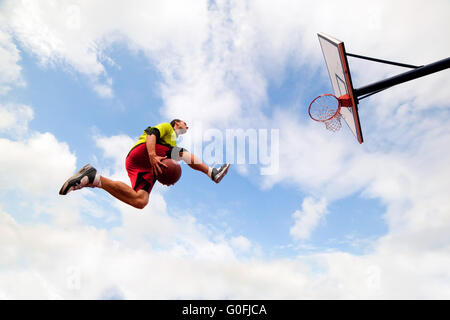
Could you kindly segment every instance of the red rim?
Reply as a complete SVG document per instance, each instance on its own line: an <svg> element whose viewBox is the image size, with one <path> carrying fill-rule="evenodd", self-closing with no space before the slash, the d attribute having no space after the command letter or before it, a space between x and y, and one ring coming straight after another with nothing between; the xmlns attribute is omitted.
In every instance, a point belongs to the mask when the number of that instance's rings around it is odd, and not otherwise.
<svg viewBox="0 0 450 320"><path fill-rule="evenodd" d="M330 120L337 116L341 108L341 104L339 100L335 95L331 94L322 94L317 97L310 103L308 111L309 115L311 118L312 119L319 122L325 122ZM330 96L334 97L337 101L338 105L338 107L335 113L330 118L326 119L315 119L311 114L311 107L312 105L315 101L324 96Z"/></svg>

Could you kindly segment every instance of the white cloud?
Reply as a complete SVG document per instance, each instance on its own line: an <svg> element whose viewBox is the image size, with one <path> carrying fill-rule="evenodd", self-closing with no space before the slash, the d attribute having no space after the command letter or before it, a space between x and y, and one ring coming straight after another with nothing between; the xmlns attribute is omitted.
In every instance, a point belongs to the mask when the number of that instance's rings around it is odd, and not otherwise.
<svg viewBox="0 0 450 320"><path fill-rule="evenodd" d="M378 253L365 256L356 256L344 253L326 253L299 257L295 259L282 259L269 261L257 259L247 260L226 259L218 261L208 253L224 249L219 245L209 243L211 251L201 254L201 248L188 254L174 246L167 250L141 245L132 246L111 237L111 233L91 227L61 229L42 225L30 226L19 225L8 213L1 212L0 257L3 268L0 277L2 296L8 298L53 298L92 299L102 297L112 290L127 299L144 298L155 299L196 298L277 299L370 298L409 298L418 299L450 296L449 286L448 255L443 255L435 250L424 253L410 253L406 247L397 248L390 243L383 243ZM179 242L179 247L183 248L183 242Z"/></svg>
<svg viewBox="0 0 450 320"><path fill-rule="evenodd" d="M94 90L100 97L105 98L112 98L113 96L113 91L111 87L111 85L99 84L94 83L93 86Z"/></svg>
<svg viewBox="0 0 450 320"><path fill-rule="evenodd" d="M36 55L43 65L56 65L62 63L67 65L90 78L98 93L103 96L109 96L111 89L109 83L100 83L100 77L106 73L105 68L98 60L99 49L94 39L85 33L83 17L78 17L79 11L75 10L78 6L66 3L23 1L19 2L13 1L7 1L2 8L10 28L23 47Z"/></svg>
<svg viewBox="0 0 450 320"><path fill-rule="evenodd" d="M13 85L18 86L24 86L25 84L21 74L22 67L19 65L20 57L19 51L14 43L10 34L0 28L0 95L5 95L11 90ZM4 23L4 19L0 12L0 23L3 24Z"/></svg>
<svg viewBox="0 0 450 320"><path fill-rule="evenodd" d="M312 231L316 228L320 221L322 217L328 213L326 200L322 199L318 201L312 198L304 198L302 205L302 210L296 210L293 215L295 222L294 226L290 228L290 233L293 238L297 240L306 240L310 238Z"/></svg>
<svg viewBox="0 0 450 320"><path fill-rule="evenodd" d="M135 1L132 5L123 3L112 5L109 1L89 2L66 1L60 2L45 1L38 3L31 1L7 1L2 7L2 12L10 29L25 49L31 51L43 64L52 66L65 65L87 76L95 91L102 97L113 97L111 78L108 79L104 61L109 64L112 60L105 54L104 50L117 41L126 41L132 50L141 50L158 55L163 51L162 56L173 56L176 60L166 59L160 62L162 69L164 64L176 62L179 50L187 51L193 48L193 42L202 42L202 33L206 7L206 2L187 3L178 0L162 2Z"/></svg>
<svg viewBox="0 0 450 320"><path fill-rule="evenodd" d="M232 246L239 250L244 252L248 252L251 249L252 245L252 244L246 237L242 236L237 236L239 237L233 237L231 240L231 242Z"/></svg>
<svg viewBox="0 0 450 320"><path fill-rule="evenodd" d="M30 195L37 194L45 194L49 192L58 192L61 176L68 176L73 170L75 166L75 157L70 154L67 144L61 143L50 133L41 133L28 131L28 122L33 118L33 110L28 106L8 104L8 107L0 106L0 114L2 116L0 131L11 134L15 140L0 137L0 149L8 152L2 152L0 156L0 189L5 190L20 190Z"/></svg>
<svg viewBox="0 0 450 320"><path fill-rule="evenodd" d="M128 153L136 141L130 137L125 135L119 135L115 136L107 137L101 135L97 135L95 138L97 148L101 150L104 158L113 160L113 167L115 171L124 171L124 158Z"/></svg>
<svg viewBox="0 0 450 320"><path fill-rule="evenodd" d="M23 137L27 132L28 122L32 120L34 116L32 108L26 105L8 104L4 105L0 104L0 133L9 134L9 135Z"/></svg>

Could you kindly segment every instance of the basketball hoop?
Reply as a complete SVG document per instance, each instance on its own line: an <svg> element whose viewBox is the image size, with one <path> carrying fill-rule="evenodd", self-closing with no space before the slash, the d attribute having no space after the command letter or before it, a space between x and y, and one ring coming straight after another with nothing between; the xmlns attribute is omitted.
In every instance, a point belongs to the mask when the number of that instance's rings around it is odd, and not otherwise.
<svg viewBox="0 0 450 320"><path fill-rule="evenodd" d="M324 94L315 98L311 103L309 107L309 114L312 119L316 121L325 123L326 128L331 131L338 131L341 127L341 112L340 114L341 107L346 107L351 106L351 102L350 98L347 94L342 96L338 98L332 94Z"/></svg>

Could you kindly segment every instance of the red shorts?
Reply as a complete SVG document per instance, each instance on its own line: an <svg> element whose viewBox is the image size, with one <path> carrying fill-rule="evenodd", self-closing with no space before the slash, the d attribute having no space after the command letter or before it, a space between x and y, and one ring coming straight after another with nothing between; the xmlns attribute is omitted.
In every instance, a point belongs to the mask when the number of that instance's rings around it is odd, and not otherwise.
<svg viewBox="0 0 450 320"><path fill-rule="evenodd" d="M150 193L156 180L153 173L150 162L148 153L145 142L131 150L126 159L126 169L132 185L132 188L136 191L143 189ZM155 147L155 151L158 156L166 156L170 148L162 145L156 144Z"/></svg>

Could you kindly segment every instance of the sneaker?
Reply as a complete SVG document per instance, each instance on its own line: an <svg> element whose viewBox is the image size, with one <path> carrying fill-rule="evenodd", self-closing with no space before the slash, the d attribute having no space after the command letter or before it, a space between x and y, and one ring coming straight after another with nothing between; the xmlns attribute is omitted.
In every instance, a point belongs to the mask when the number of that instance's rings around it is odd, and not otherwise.
<svg viewBox="0 0 450 320"><path fill-rule="evenodd" d="M74 175L66 181L62 187L59 192L60 195L65 195L71 191L80 189L86 187L95 187L99 185L100 179L100 175L98 174L96 169L89 164L87 164L80 170Z"/></svg>
<svg viewBox="0 0 450 320"><path fill-rule="evenodd" d="M230 165L231 164L227 163L223 165L219 168L220 169L214 168L212 169L211 178L214 182L219 183L227 173Z"/></svg>

